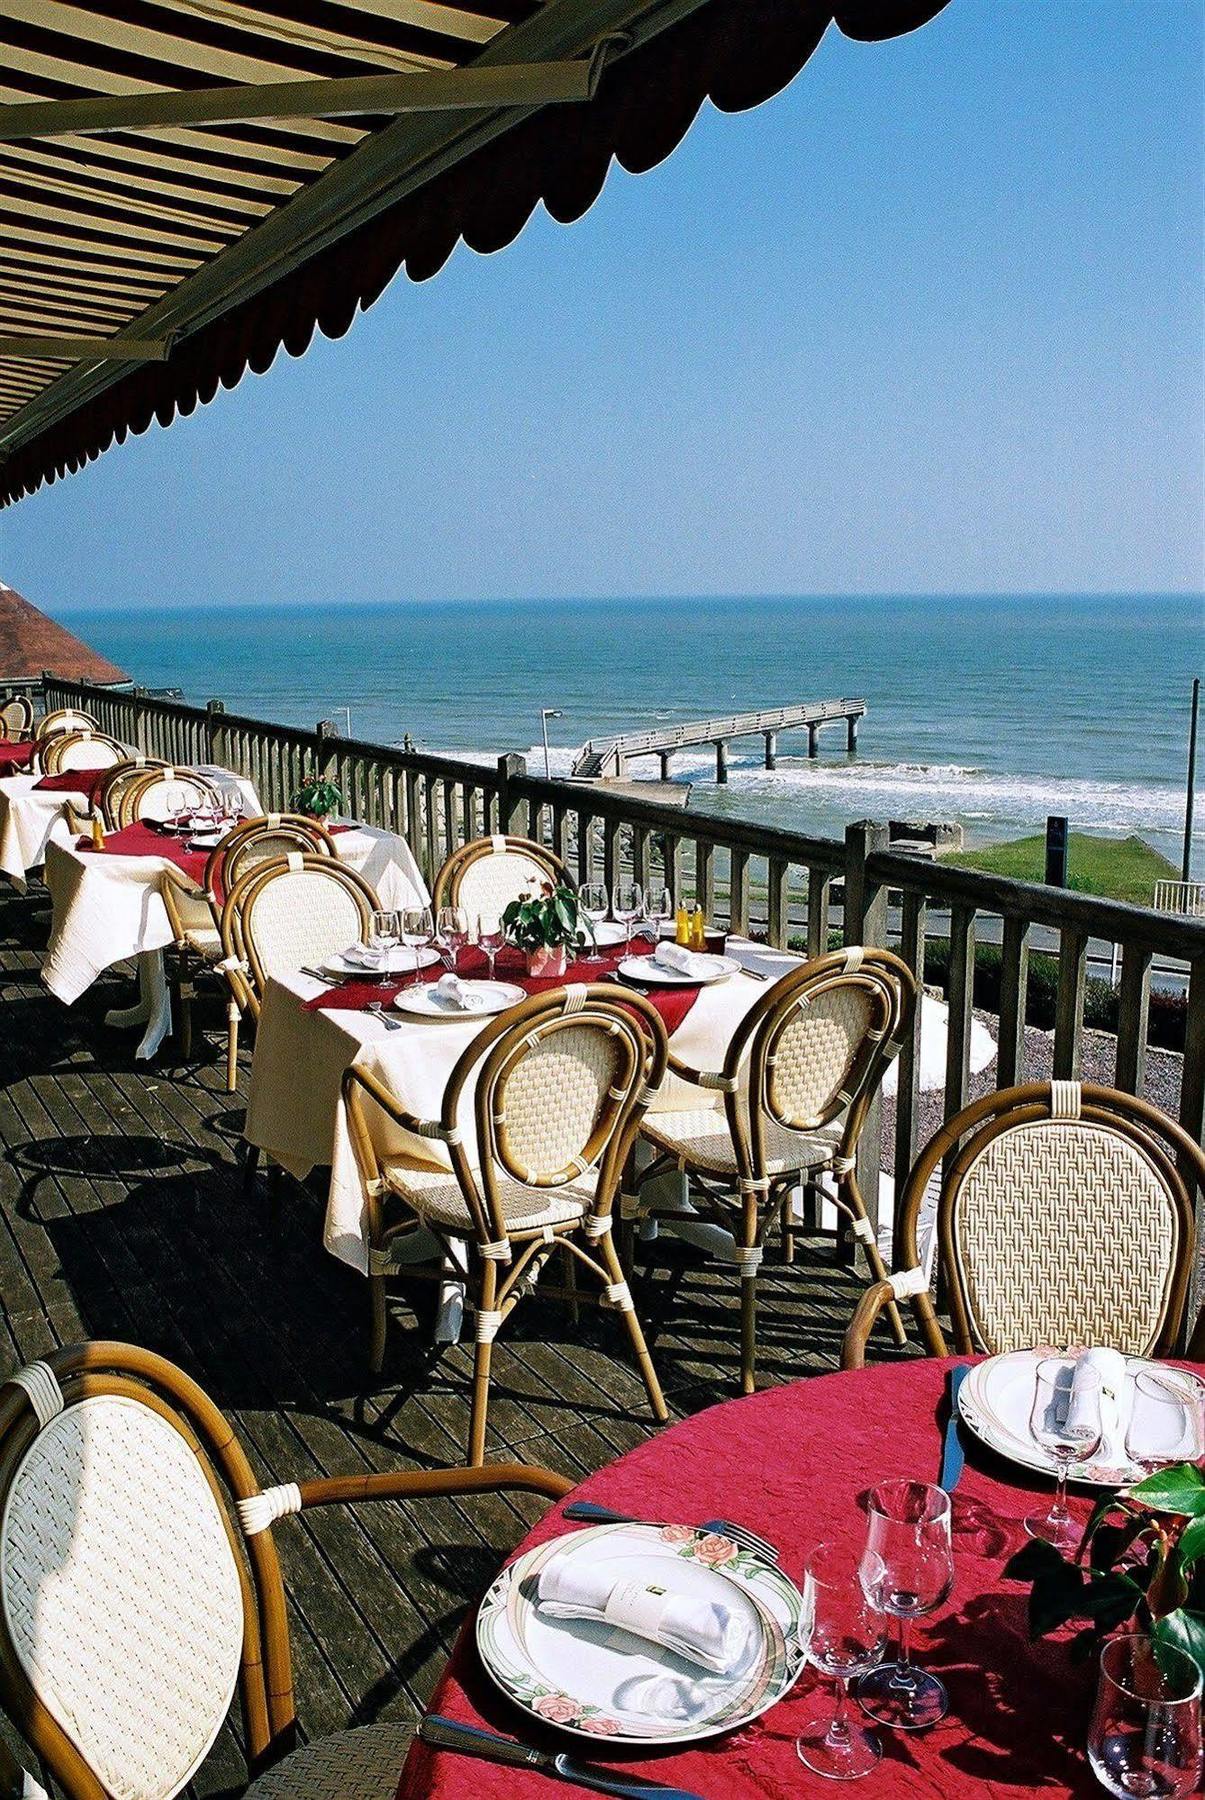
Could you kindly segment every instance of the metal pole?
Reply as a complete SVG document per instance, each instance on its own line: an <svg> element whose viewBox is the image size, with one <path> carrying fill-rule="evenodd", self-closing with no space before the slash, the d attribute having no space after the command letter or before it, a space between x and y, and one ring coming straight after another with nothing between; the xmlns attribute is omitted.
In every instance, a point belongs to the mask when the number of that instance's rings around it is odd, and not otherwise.
<svg viewBox="0 0 1205 1800"><path fill-rule="evenodd" d="M1196 757L1201 681L1198 677L1193 679L1190 717L1182 871L1182 882L1187 883L1190 878L1193 827Z"/></svg>
<svg viewBox="0 0 1205 1800"><path fill-rule="evenodd" d="M564 716L562 709L552 708L541 708L541 718L545 773L546 780L550 780L550 761L547 723L549 718L560 718Z"/></svg>

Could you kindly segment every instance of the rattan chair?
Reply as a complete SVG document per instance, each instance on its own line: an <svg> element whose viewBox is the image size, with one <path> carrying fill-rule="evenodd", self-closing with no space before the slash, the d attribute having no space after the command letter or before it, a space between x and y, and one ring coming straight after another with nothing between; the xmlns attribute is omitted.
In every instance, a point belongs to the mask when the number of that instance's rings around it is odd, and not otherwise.
<svg viewBox="0 0 1205 1800"><path fill-rule="evenodd" d="M804 964L775 983L742 1020L730 1042L720 1071L700 1071L669 1054L670 1073L700 1090L696 1105L648 1113L641 1129L655 1156L641 1176L641 1186L672 1169L686 1175L701 1212L733 1235L741 1295L741 1387L748 1394L755 1386L757 1281L767 1238L780 1231L788 1260L808 1228L794 1222L789 1197L801 1182L810 1189L824 1171L836 1178L834 1201L878 1279L886 1273L856 1175L857 1146L872 1100L911 1026L916 1000L916 981L901 959L886 951L854 948L834 952ZM625 1202L624 1261L631 1266L633 1224L645 1212L667 1220L700 1216L638 1201ZM897 1308L891 1320L899 1342L905 1339Z"/></svg>
<svg viewBox="0 0 1205 1800"><path fill-rule="evenodd" d="M93 1342L62 1349L20 1371L0 1391L0 1703L34 1757L42 1759L65 1800L171 1800L200 1771L239 1693L251 1800L392 1800L413 1731L407 1724L375 1724L297 1748L286 1603L273 1527L284 1516L322 1505L521 1491L558 1499L571 1482L547 1470L516 1463L478 1469L370 1473L304 1481L262 1490L233 1426L202 1389L173 1364L147 1351L119 1343ZM0 1744L0 1788L6 1796L46 1796Z"/></svg>
<svg viewBox="0 0 1205 1800"><path fill-rule="evenodd" d="M217 806L219 799L217 789L212 781L193 770L164 765L147 771L123 787L116 805L116 828L123 829L139 821L161 822L167 819L173 797L181 796L188 807Z"/></svg>
<svg viewBox="0 0 1205 1800"><path fill-rule="evenodd" d="M0 703L0 741L17 742L28 740L32 735L34 719L33 703L25 696L14 696Z"/></svg>
<svg viewBox="0 0 1205 1800"><path fill-rule="evenodd" d="M58 733L85 730L98 730L97 723L92 716L79 709L68 707L49 711L38 721L34 730L35 740L40 744Z"/></svg>
<svg viewBox="0 0 1205 1800"><path fill-rule="evenodd" d="M374 889L360 874L331 855L295 851L282 858L250 868L226 895L221 915L222 959L217 965L230 989L228 1008L227 1088L233 1093L236 1083L240 1018L244 1016L257 1023L266 982L271 976L292 974L366 938L373 913L380 904Z"/></svg>
<svg viewBox="0 0 1205 1800"><path fill-rule="evenodd" d="M44 774L54 775L76 771L110 770L127 759L127 749L115 739L99 732L85 729L79 731L58 733L44 742L40 752L41 769Z"/></svg>
<svg viewBox="0 0 1205 1800"><path fill-rule="evenodd" d="M906 1297L914 1307L925 1348L932 1355L995 1353L1046 1344L1106 1344L1131 1355L1169 1354L1179 1337L1195 1250L1192 1186L1205 1186L1205 1155L1180 1126L1144 1100L1095 1084L1057 1080L1000 1090L968 1106L938 1132L918 1158L899 1201L906 1268L867 1289L845 1336L843 1367L862 1367L870 1332L883 1308ZM953 1341L949 1346L940 1326L918 1250L918 1222L926 1188L941 1163L937 1219L940 1266L949 1296Z"/></svg>
<svg viewBox="0 0 1205 1800"><path fill-rule="evenodd" d="M245 873L296 851L335 856L335 841L320 823L303 815L277 814L248 819L227 832L208 858L199 888L175 867L163 870L159 887L174 937L176 959L171 978L180 1052L186 1060L192 1052L192 1002L195 996L195 974L200 967L214 969L223 956L221 914L225 896ZM230 1080L230 1059L228 1042L228 1076Z"/></svg>
<svg viewBox="0 0 1205 1800"><path fill-rule="evenodd" d="M127 753L123 759L106 770L96 790L92 811L99 816L106 831L119 829L120 803L123 793L142 778L147 772L169 766L161 759Z"/></svg>
<svg viewBox="0 0 1205 1800"><path fill-rule="evenodd" d="M457 1263L471 1251L470 1277L476 1291L476 1344L468 1461L478 1466L484 1458L493 1341L555 1250L598 1282L601 1302L620 1310L657 1420L665 1421L667 1410L611 1233L613 1202L645 1108L664 1075L669 1045L661 1018L645 997L609 983L571 986L531 997L487 1023L463 1052L447 1084L439 1120L415 1119L375 1074L353 1066L345 1073L343 1089L351 1140L366 1193L372 1317L371 1362L375 1374L383 1365L386 1329L386 1276L394 1267L394 1243L425 1226ZM444 1146L448 1160L441 1165L379 1147L385 1123ZM564 1290L545 1289L578 1304L575 1278Z"/></svg>
<svg viewBox="0 0 1205 1800"><path fill-rule="evenodd" d="M518 836L497 835L472 841L455 851L439 870L434 885L433 908L457 904L473 915L499 915L510 902L546 882L562 886L569 880L563 862L550 849Z"/></svg>

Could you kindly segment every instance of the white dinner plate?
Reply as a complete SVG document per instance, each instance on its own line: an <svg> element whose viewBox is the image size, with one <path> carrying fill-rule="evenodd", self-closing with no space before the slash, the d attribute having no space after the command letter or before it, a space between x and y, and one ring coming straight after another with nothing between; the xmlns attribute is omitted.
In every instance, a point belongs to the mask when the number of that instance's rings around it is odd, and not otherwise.
<svg viewBox="0 0 1205 1800"><path fill-rule="evenodd" d="M451 1020L462 1022L500 1013L527 997L524 989L512 983L486 980L463 980L462 988L480 997L482 1003L470 1009L459 1006L439 993L437 984L423 985L403 989L396 997L392 1005L399 1011L423 1018Z"/></svg>
<svg viewBox="0 0 1205 1800"><path fill-rule="evenodd" d="M1035 1370L1039 1362L1057 1351L1035 1349L994 1356L971 1368L957 1395L961 1418L975 1434L991 1448L1021 1466L1053 1476L1057 1473L1054 1459L1030 1438L1029 1423L1035 1388ZM1114 1487L1126 1485L1141 1478L1143 1471L1127 1461L1113 1466L1098 1457L1071 1467L1070 1479L1089 1486ZM1125 1361L1131 1378L1153 1364L1132 1356Z"/></svg>
<svg viewBox="0 0 1205 1800"><path fill-rule="evenodd" d="M700 962L707 965L707 973L699 975L686 974L662 965L651 955L626 957L619 963L617 972L629 980L647 985L705 985L727 978L741 970L741 964L735 959L727 956L711 955L699 952Z"/></svg>
<svg viewBox="0 0 1205 1800"><path fill-rule="evenodd" d="M198 850L216 848L222 841L222 834L218 832L192 834L188 840L188 848Z"/></svg>
<svg viewBox="0 0 1205 1800"><path fill-rule="evenodd" d="M333 954L323 960L320 966L324 974L341 979L354 978L372 980L388 974L401 975L432 966L442 961L437 951L429 948L415 950L404 945L391 950L378 962L371 963L347 956L341 952Z"/></svg>
<svg viewBox="0 0 1205 1800"><path fill-rule="evenodd" d="M593 943L590 942L590 927L583 919L581 928L588 941L578 954L589 955L591 948L603 949L616 947L628 941L628 931L624 925L613 921L603 921L593 924ZM637 935L637 928L633 927L633 935Z"/></svg>
<svg viewBox="0 0 1205 1800"><path fill-rule="evenodd" d="M740 1727L769 1709L790 1690L804 1665L803 1596L781 1569L738 1547L732 1540L684 1526L602 1525L546 1542L517 1559L497 1577L480 1605L476 1626L477 1648L489 1676L512 1701L537 1720L587 1739L645 1747L694 1741ZM535 1603L540 1572L553 1557L580 1558L596 1570L599 1561L663 1561L675 1590L722 1604L748 1624L749 1649L741 1666L731 1675L717 1675L671 1651L603 1623L546 1617Z"/></svg>

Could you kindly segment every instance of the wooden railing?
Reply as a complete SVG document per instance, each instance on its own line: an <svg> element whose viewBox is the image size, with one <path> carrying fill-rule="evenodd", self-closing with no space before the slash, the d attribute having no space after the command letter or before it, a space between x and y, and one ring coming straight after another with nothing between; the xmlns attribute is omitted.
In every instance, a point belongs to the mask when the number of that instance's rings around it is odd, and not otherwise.
<svg viewBox="0 0 1205 1800"><path fill-rule="evenodd" d="M1205 1131L1205 920L1010 880L890 850L886 825L850 825L843 842L664 806L601 785L537 778L518 755L487 764L437 757L228 714L217 700L204 707L47 679L44 704L82 706L114 737L177 763L218 762L253 780L266 809L285 809L306 774L322 773L341 787L349 813L405 836L429 882L457 845L490 831L514 831L554 847L578 881L613 881L620 871L696 897L709 918L735 932L753 932L779 948L793 941L814 955L835 941L891 944L922 979L927 941L948 944L949 1033L943 1111L949 1119L968 1099L976 937L990 934L1000 954L999 1045L994 1080L1007 1087L1022 1074L1028 961L1031 949L1058 957L1052 1061L1056 1078L1079 1073L1089 956L1120 963L1115 1085L1132 1093L1143 1090L1153 964L1187 991L1179 1121L1199 1144ZM891 1171L899 1187L918 1150L920 1009L913 1035L901 1054ZM864 1131L859 1172L869 1203L878 1195L879 1132Z"/></svg>

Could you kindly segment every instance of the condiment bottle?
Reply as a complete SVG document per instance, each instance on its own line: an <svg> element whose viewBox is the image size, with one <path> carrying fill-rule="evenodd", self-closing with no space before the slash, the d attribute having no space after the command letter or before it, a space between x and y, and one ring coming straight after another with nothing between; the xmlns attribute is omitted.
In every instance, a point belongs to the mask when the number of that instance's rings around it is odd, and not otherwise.
<svg viewBox="0 0 1205 1800"><path fill-rule="evenodd" d="M99 813L93 813L90 826L92 846L97 850L105 849L105 835L102 820Z"/></svg>
<svg viewBox="0 0 1205 1800"><path fill-rule="evenodd" d="M697 903L690 922L690 931L689 946L692 950L703 951L706 947L705 931L706 925L705 916L701 905Z"/></svg>
<svg viewBox="0 0 1205 1800"><path fill-rule="evenodd" d="M691 915L683 900L677 907L675 917L675 944L689 949L691 941Z"/></svg>

